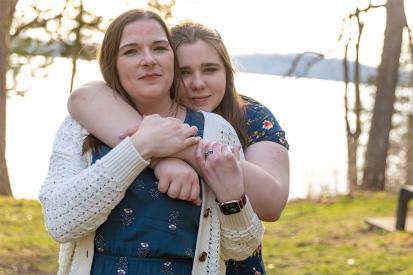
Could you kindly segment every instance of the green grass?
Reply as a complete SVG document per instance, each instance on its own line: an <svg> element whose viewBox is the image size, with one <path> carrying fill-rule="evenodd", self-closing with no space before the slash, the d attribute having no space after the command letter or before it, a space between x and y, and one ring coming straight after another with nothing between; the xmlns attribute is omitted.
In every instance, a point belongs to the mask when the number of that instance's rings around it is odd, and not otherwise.
<svg viewBox="0 0 413 275"><path fill-rule="evenodd" d="M266 232L263 247L263 252L268 274L384 274L413 274L413 234L399 232L391 233L379 230L370 230L368 226L364 221L366 217L390 217L395 215L397 198L396 194L380 193L362 193L353 198L343 197L331 198L316 202L304 201L293 202L288 204L279 222L266 224Z"/></svg>
<svg viewBox="0 0 413 275"><path fill-rule="evenodd" d="M58 246L48 235L45 228L39 202L32 200L17 200L9 198L0 197L0 274L55 274L57 269L58 250Z"/></svg>
<svg viewBox="0 0 413 275"><path fill-rule="evenodd" d="M401 232L390 233L378 230L370 230L363 220L367 217L378 216L394 216L397 198L396 194L384 193L361 193L352 198L345 197L329 198L317 201L295 201L288 204L280 221L273 223L266 223L266 232L263 244L263 252L268 274L403 274L413 274L413 235ZM0 197L0 275L7 274L54 274L57 268L57 260L58 246L47 234L43 222L40 206L37 201L21 200Z"/></svg>

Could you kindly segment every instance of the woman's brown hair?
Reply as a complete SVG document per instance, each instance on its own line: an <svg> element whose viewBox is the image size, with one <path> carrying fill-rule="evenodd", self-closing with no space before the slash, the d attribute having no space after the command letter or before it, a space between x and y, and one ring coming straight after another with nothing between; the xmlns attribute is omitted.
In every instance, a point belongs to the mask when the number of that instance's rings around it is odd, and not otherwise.
<svg viewBox="0 0 413 275"><path fill-rule="evenodd" d="M185 22L175 26L171 29L172 41L172 45L175 53L181 45L194 43L198 40L201 40L210 45L216 50L224 65L226 77L226 85L223 99L214 111L223 117L233 126L237 133L243 148L245 149L247 144L247 134L245 118L245 100L237 93L235 86L234 77L235 71L232 64L231 59L221 37L217 31L208 28L202 24L191 22Z"/></svg>

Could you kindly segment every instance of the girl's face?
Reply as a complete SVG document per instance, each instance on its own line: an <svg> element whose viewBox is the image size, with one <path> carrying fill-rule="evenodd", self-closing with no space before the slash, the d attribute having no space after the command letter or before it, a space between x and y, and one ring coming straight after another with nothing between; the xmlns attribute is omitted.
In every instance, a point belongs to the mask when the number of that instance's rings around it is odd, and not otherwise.
<svg viewBox="0 0 413 275"><path fill-rule="evenodd" d="M211 112L215 110L222 100L225 94L226 78L225 68L223 63L216 50L212 46L200 39L194 43L180 45L176 51L179 62L180 70L182 77L182 85L179 85L179 94L182 98L181 99L185 105L199 110Z"/></svg>
<svg viewBox="0 0 413 275"><path fill-rule="evenodd" d="M154 106L165 107L162 102L170 102L169 90L172 84L174 75L174 57L173 52L166 35L161 25L156 21L152 19L143 19L127 24L123 31L118 54L116 65L120 80L124 88L129 94L140 111L144 113L153 112L158 110L148 110L149 106Z"/></svg>

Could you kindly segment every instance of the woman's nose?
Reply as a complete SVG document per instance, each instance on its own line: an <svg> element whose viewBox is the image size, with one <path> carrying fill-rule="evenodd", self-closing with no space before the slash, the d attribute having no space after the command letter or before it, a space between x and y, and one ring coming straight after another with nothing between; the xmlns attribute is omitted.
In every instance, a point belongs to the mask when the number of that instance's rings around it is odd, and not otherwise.
<svg viewBox="0 0 413 275"><path fill-rule="evenodd" d="M150 50L147 50L143 51L142 61L142 65L147 66L151 66L155 64L156 63L156 59L154 58L153 54Z"/></svg>

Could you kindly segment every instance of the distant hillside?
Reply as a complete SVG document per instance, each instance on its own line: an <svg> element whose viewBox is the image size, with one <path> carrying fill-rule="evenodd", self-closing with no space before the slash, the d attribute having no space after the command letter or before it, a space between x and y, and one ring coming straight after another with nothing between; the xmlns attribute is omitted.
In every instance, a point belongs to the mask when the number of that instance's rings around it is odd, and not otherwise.
<svg viewBox="0 0 413 275"><path fill-rule="evenodd" d="M278 75L286 75L292 65L297 54L288 54L284 55L280 54L254 54L252 55L241 55L233 56L232 58L238 71L243 72ZM343 69L342 60L338 59L322 59L315 63L310 69L307 74L303 74L307 64L318 57L311 55L305 55L297 65L294 76L331 80L343 81ZM374 78L376 74L376 68L370 67L365 65L361 65L361 82L366 83ZM349 64L350 68L350 80L353 80L354 63L350 62Z"/></svg>

